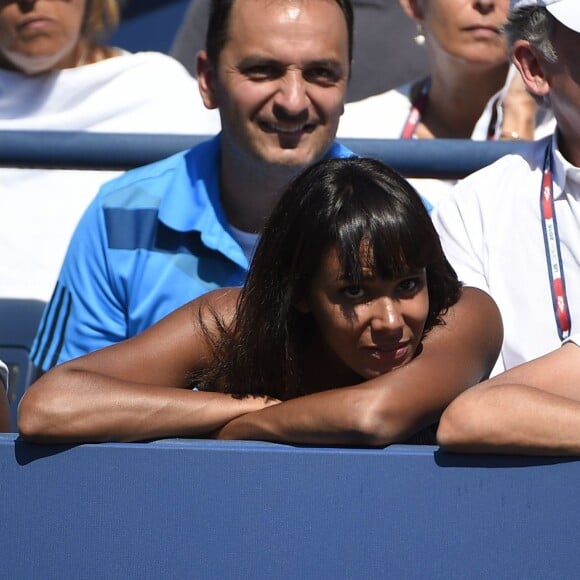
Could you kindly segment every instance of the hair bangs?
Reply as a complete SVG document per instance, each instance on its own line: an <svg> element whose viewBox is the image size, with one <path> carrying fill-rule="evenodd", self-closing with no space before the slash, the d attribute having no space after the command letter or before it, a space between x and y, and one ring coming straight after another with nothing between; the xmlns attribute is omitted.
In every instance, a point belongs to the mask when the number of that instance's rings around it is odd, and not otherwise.
<svg viewBox="0 0 580 580"><path fill-rule="evenodd" d="M343 274L357 283L361 281L363 269L370 269L383 279L390 279L400 277L410 271L424 268L441 258L440 246L429 217L418 196L415 197L416 204L409 204L410 197L387 192L373 183L352 184L353 191L348 203L338 215L335 223L336 243Z"/></svg>

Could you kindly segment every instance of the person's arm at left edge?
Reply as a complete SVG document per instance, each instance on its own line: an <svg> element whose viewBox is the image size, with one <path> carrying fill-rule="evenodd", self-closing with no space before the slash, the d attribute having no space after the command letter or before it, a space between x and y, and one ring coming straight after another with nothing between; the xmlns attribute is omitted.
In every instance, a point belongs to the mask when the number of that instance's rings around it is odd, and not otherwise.
<svg viewBox="0 0 580 580"><path fill-rule="evenodd" d="M7 393L8 387L8 369L4 362L0 360L0 432L11 432L9 405Z"/></svg>
<svg viewBox="0 0 580 580"><path fill-rule="evenodd" d="M465 389L479 382L488 375L500 351L503 333L499 312L494 302L485 292L472 288L465 288L459 301L444 317L445 325L433 328L423 341L423 350L415 359L400 369L357 385L313 394L287 401L272 407L243 415L229 422L215 436L224 439L249 439L311 444L380 446L404 441L422 429L436 422L447 405Z"/></svg>
<svg viewBox="0 0 580 580"><path fill-rule="evenodd" d="M10 418L8 401L6 393L2 390L0 393L0 432L11 432Z"/></svg>

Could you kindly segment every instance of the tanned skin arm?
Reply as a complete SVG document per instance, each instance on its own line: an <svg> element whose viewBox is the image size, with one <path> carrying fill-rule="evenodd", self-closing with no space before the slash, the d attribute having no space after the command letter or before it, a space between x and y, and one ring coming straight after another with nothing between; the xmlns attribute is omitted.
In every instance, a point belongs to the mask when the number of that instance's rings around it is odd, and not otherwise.
<svg viewBox="0 0 580 580"><path fill-rule="evenodd" d="M451 451L462 452L535 454L544 455L580 455L580 347L572 343L568 343L560 348L542 357L507 371L467 391L451 404L442 417L437 436L441 446Z"/></svg>
<svg viewBox="0 0 580 580"><path fill-rule="evenodd" d="M315 444L381 446L403 441L427 426L436 422L447 405L466 388L479 382L488 375L500 351L502 339L501 319L496 305L488 295L477 289L465 288L460 300L445 316L445 325L433 328L424 340L422 352L412 361L400 369L355 386L325 391L284 402L272 407L238 417L230 422L218 432L217 437L227 439L250 439Z"/></svg>
<svg viewBox="0 0 580 580"><path fill-rule="evenodd" d="M46 373L25 392L19 407L19 431L26 440L42 443L69 442L133 441L172 437L193 437L206 435L241 414L260 409L271 402L259 397L234 398L226 394L194 391L187 388L189 372L206 365L210 351L206 338L201 329L198 317L199 310L207 313L209 304L227 319L233 315L239 291L230 289L213 292L179 309L139 336L58 366Z"/></svg>
<svg viewBox="0 0 580 580"><path fill-rule="evenodd" d="M5 391L2 387L2 382L0 382L0 432L10 432L11 430L9 409L9 405L7 396Z"/></svg>

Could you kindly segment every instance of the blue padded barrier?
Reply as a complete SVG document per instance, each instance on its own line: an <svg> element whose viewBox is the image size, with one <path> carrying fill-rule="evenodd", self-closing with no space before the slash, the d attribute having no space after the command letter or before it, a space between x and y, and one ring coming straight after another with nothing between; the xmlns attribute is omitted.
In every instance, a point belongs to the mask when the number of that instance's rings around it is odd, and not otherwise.
<svg viewBox="0 0 580 580"><path fill-rule="evenodd" d="M121 134L66 132L3 131L0 140L0 166L97 169L111 169L122 170L152 162L188 148L208 138L207 136ZM372 157L381 160L407 176L418 177L458 178L466 175L492 162L501 156L528 146L525 142L504 141L490 142L477 142L466 140L382 140L344 139L340 141L360 155Z"/></svg>
<svg viewBox="0 0 580 580"><path fill-rule="evenodd" d="M317 579L551 579L577 578L580 567L580 493L580 462L567 459L449 455L433 447L395 445L385 449L304 448L266 443L170 440L141 444L112 444L44 447L25 444L11 435L0 436L0 469L3 493L0 508L0 559L3 578L82 579Z"/></svg>

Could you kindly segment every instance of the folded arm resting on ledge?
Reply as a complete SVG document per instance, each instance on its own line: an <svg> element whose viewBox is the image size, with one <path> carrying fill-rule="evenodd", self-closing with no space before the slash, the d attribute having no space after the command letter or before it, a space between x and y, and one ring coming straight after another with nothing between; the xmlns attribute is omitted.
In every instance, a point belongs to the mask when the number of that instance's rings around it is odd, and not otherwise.
<svg viewBox="0 0 580 580"><path fill-rule="evenodd" d="M169 437L195 437L217 432L222 438L246 438L318 444L384 445L405 439L438 419L445 406L464 389L485 377L492 367L501 345L501 323L496 306L488 296L476 289L466 289L460 300L445 316L446 325L432 329L425 339L422 353L402 368L357 385L306 396L282 403L262 397L235 398L227 394L193 391L186 389L191 372L209 363L210 350L199 327L198 314L205 300L222 313L235 308L236 290L218 291L181 308L139 336L54 368L27 390L19 408L19 427L23 437L38 442L132 441Z"/></svg>
<svg viewBox="0 0 580 580"><path fill-rule="evenodd" d="M233 311L238 291L222 291L184 306L138 336L53 368L27 390L20 403L18 424L21 435L28 440L40 443L121 441L135 441L173 437L203 437L238 415L256 410L277 402L261 397L248 397L241 399L220 393L193 391L188 388L190 372L202 366L209 356L209 348L200 329L198 313L207 300L211 300L226 319Z"/></svg>
<svg viewBox="0 0 580 580"><path fill-rule="evenodd" d="M439 443L448 450L462 452L511 453L554 455L580 455L580 347L572 343L567 343L556 351L505 372L462 394L451 404L442 417L438 432Z"/></svg>
<svg viewBox="0 0 580 580"><path fill-rule="evenodd" d="M494 303L486 294L476 289L465 288L460 300L445 316L445 325L433 328L423 341L423 350L412 362L396 370L355 386L326 391L298 398L234 419L217 433L220 439L253 439L313 444L333 444L383 446L396 442L401 442L438 420L443 410L457 395L489 374L498 354L502 339L500 316Z"/></svg>

